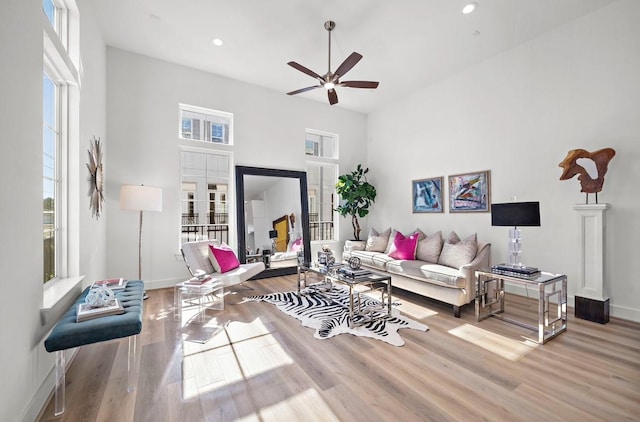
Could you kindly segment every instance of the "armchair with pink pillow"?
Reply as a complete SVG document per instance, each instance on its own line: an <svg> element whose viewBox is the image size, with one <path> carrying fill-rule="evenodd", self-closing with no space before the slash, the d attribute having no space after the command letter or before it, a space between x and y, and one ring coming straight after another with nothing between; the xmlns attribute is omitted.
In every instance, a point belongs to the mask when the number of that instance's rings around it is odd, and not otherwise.
<svg viewBox="0 0 640 422"><path fill-rule="evenodd" d="M240 264L238 261L236 252L227 245L216 240L204 240L202 241L187 242L182 245L181 251L188 269L192 276L210 276L219 280L226 288L237 284L243 283L266 269L263 262Z"/></svg>

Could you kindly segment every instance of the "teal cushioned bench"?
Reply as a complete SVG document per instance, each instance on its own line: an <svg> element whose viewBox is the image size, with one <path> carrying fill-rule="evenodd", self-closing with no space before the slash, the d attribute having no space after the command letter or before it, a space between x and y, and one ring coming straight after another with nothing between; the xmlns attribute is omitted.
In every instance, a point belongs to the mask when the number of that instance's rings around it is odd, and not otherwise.
<svg viewBox="0 0 640 422"><path fill-rule="evenodd" d="M105 316L78 323L76 319L78 304L83 303L90 288L85 290L58 322L44 343L45 349L50 352L72 348L88 344L139 334L142 329L142 310L144 285L143 281L128 281L124 291L117 292L116 296L121 302L125 310L124 314Z"/></svg>
<svg viewBox="0 0 640 422"><path fill-rule="evenodd" d="M135 372L136 336L142 331L144 284L142 280L128 281L124 290L116 292L115 296L121 301L125 312L122 314L105 316L81 322L76 322L78 304L83 303L91 287L88 287L70 307L53 329L44 343L45 349L49 352L56 352L56 360L55 415L58 416L64 412L65 368L65 355L64 350L94 343L127 337L129 338L127 367L128 391L133 391L132 382L135 377L131 372Z"/></svg>

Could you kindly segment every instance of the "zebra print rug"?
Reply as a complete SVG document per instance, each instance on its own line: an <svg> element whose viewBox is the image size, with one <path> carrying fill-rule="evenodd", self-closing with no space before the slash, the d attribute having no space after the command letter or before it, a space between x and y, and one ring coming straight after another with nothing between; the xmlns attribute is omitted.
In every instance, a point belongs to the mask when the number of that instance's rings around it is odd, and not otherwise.
<svg viewBox="0 0 640 422"><path fill-rule="evenodd" d="M427 326L401 315L397 309L393 308L391 316L384 318L368 321L361 317L355 316L354 321L356 325L353 329L349 326L350 319L348 310L349 302L349 290L346 286L333 285L330 290L319 291L312 286L303 290L300 296L295 291L245 297L243 301L261 301L273 304L281 311L288 315L300 320L303 326L316 329L314 337L320 339L326 339L344 333L373 338L383 341L395 346L401 346L406 344L397 331L402 328L409 328L424 331L428 330ZM360 298L364 307L380 305L379 301L361 293ZM385 313L377 313L378 317ZM376 316L376 310L372 316Z"/></svg>

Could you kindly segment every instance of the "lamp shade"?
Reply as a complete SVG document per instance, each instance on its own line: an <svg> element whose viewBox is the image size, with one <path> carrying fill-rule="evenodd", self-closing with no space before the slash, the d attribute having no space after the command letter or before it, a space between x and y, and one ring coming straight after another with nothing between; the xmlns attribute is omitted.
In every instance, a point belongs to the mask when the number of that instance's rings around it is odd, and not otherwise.
<svg viewBox="0 0 640 422"><path fill-rule="evenodd" d="M274 239L278 237L278 235L277 230L270 230L269 233L269 237L270 239Z"/></svg>
<svg viewBox="0 0 640 422"><path fill-rule="evenodd" d="M540 221L539 202L514 202L510 203L491 204L491 214L492 226L540 226Z"/></svg>
<svg viewBox="0 0 640 422"><path fill-rule="evenodd" d="M151 211L162 212L162 188L149 187L142 185L122 185L120 193L120 208L124 210Z"/></svg>

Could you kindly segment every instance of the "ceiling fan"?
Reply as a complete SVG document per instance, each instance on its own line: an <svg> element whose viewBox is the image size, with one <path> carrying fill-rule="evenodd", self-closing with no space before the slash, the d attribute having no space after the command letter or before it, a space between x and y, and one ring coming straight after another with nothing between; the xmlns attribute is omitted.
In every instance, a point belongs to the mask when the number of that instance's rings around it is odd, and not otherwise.
<svg viewBox="0 0 640 422"><path fill-rule="evenodd" d="M328 72L322 76L303 66L293 61L286 63L290 66L318 80L320 84L288 92L287 95L293 95L319 88L323 88L327 89L329 103L332 105L338 103L338 99L335 87L340 86L356 88L376 89L380 82L366 81L340 81L341 78L361 60L363 56L356 52L354 52L338 67L334 73L331 72L331 32L335 27L335 22L331 21L324 22L324 28L328 31L329 37L328 64Z"/></svg>

